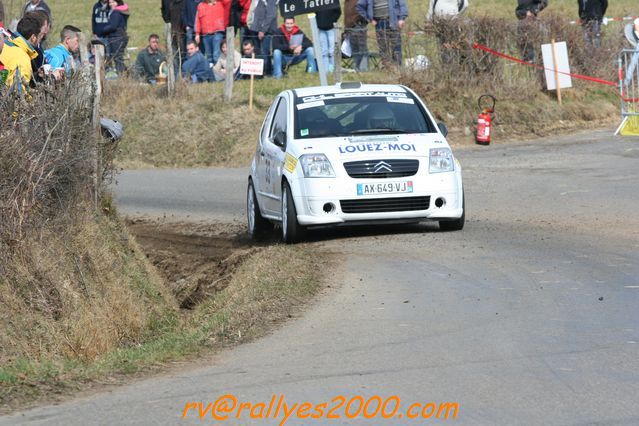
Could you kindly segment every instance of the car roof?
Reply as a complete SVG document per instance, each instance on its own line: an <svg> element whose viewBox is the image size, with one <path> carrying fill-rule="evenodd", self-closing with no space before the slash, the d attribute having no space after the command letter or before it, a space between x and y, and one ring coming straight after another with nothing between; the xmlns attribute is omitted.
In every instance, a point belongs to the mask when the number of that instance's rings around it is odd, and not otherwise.
<svg viewBox="0 0 639 426"><path fill-rule="evenodd" d="M301 97L332 94L348 92L351 93L377 91L385 91L406 93L407 89L403 86L394 84L365 84L354 82L344 82L329 86L318 86L293 89L292 90L297 97Z"/></svg>

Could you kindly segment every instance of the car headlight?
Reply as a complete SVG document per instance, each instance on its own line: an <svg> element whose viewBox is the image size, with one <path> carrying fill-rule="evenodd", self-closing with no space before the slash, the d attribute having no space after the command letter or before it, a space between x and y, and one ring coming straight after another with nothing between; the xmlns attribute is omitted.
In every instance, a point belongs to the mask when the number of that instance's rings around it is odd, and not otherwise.
<svg viewBox="0 0 639 426"><path fill-rule="evenodd" d="M429 172L432 173L448 172L454 170L454 162L452 152L449 148L430 148L429 167Z"/></svg>
<svg viewBox="0 0 639 426"><path fill-rule="evenodd" d="M300 157L300 162L303 170L304 176L308 178L321 177L335 177L335 174L331 164L327 157L323 154L305 154Z"/></svg>

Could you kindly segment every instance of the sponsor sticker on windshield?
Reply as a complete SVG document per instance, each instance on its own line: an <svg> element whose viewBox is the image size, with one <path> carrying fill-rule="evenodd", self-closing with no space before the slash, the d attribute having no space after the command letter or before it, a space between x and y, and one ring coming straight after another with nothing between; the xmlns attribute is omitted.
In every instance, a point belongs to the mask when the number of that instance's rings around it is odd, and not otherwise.
<svg viewBox="0 0 639 426"><path fill-rule="evenodd" d="M413 99L404 97L388 96L386 99L387 99L387 102L399 103L410 104L414 104L414 100Z"/></svg>
<svg viewBox="0 0 639 426"><path fill-rule="evenodd" d="M309 108L323 106L326 104L323 100L319 100L317 101L306 102L301 104L297 104L297 109L299 110L303 110Z"/></svg>

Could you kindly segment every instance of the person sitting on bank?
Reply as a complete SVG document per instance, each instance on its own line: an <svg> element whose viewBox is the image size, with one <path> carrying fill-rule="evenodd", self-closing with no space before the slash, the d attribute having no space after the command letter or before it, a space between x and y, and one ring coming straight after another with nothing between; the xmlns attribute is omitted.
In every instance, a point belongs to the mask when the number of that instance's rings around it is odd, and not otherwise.
<svg viewBox="0 0 639 426"><path fill-rule="evenodd" d="M149 45L139 53L137 57L134 69L134 75L138 78L143 79L148 82L154 81L159 73L161 63L166 61L166 56L159 48L159 36L156 34L151 34L148 38Z"/></svg>
<svg viewBox="0 0 639 426"><path fill-rule="evenodd" d="M215 81L215 76L214 76L208 61L200 51L195 41L189 41L187 44L187 54L188 58L182 65L182 72L187 79L194 83L207 82Z"/></svg>
<svg viewBox="0 0 639 426"><path fill-rule="evenodd" d="M273 38L273 77L277 78L281 78L283 74L283 66L295 65L306 59L307 64L306 70L310 73L316 73L317 69L313 47L312 43L295 23L295 19L292 17L284 18L284 22L276 31Z"/></svg>
<svg viewBox="0 0 639 426"><path fill-rule="evenodd" d="M221 50L221 54L217 62L213 68L214 73L216 81L222 81L226 79L227 72L226 68L227 62L227 43L225 39L220 46ZM239 52L233 50L233 73L234 79L238 74L241 60L241 56Z"/></svg>
<svg viewBox="0 0 639 426"><path fill-rule="evenodd" d="M67 25L62 30L60 34L61 42L56 46L50 49L44 50L45 62L50 65L54 73L55 79L61 79L64 75L58 70L63 70L67 77L71 75L72 70L75 68L73 54L79 52L79 37L80 29L71 25Z"/></svg>

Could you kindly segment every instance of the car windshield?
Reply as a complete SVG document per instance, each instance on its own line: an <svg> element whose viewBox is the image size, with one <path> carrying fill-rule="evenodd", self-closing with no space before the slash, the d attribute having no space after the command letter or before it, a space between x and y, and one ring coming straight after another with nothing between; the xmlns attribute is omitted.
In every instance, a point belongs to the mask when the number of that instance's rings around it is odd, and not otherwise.
<svg viewBox="0 0 639 426"><path fill-rule="evenodd" d="M436 132L434 124L425 113L418 102L410 93L402 92L372 92L368 93L352 92L302 97L296 98L295 119L295 138L298 139L375 134L432 133Z"/></svg>

